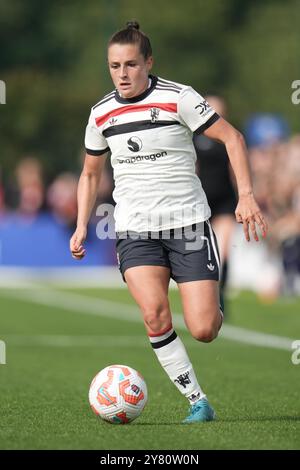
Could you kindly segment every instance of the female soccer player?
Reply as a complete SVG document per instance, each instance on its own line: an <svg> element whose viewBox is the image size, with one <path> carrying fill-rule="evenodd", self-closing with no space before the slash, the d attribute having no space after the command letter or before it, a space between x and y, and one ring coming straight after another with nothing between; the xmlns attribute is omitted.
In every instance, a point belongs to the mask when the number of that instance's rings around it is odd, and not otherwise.
<svg viewBox="0 0 300 470"><path fill-rule="evenodd" d="M190 87L154 76L150 74L153 63L150 41L135 22L129 22L126 28L114 34L108 43L108 64L115 90L108 94L92 108L85 136L86 155L78 187L78 211L77 228L70 241L70 249L74 259L82 259L85 254L84 244L88 222L95 200L98 186L106 155L110 150L115 182L114 198L116 202L115 216L117 239L117 251L120 270L131 294L140 308L148 336L159 361L171 380L188 400L191 406L189 414L183 423L193 423L214 420L215 414L198 382L184 346L173 328L168 296L168 287L171 276L175 281L180 291L185 322L192 336L200 341L210 342L217 336L223 317L219 304L218 284L220 267L216 240L209 222L210 210L199 179L195 173L196 156L192 140L194 132L202 133L225 144L237 181L239 199L236 210L236 220L243 224L246 239L250 241L249 228L258 242L256 223L264 236L268 227L253 196L244 140L240 133L216 113L200 95Z"/></svg>

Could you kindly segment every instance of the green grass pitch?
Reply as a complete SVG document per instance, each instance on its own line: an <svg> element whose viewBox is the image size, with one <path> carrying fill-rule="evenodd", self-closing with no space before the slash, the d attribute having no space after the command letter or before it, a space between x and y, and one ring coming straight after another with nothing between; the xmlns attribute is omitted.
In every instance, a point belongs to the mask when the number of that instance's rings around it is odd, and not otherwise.
<svg viewBox="0 0 300 470"><path fill-rule="evenodd" d="M185 426L180 423L189 410L187 404L161 368L147 340L142 322L137 319L122 318L122 304L126 313L133 303L125 289L59 289L59 298L55 296L57 289L51 290L50 301L43 303L28 296L28 291L0 289L0 339L6 342L6 365L0 365L1 400L0 407L0 449L7 449L175 449L179 450L222 449L300 449L300 402L299 397L300 365L294 365L291 360L292 351L257 346L220 337L211 344L201 344L192 339L186 331L177 329L186 346L200 382L219 418L214 422ZM104 423L92 413L88 401L88 387L94 375L108 364L125 364L140 370L148 385L149 401L142 415L133 423L123 426ZM300 301L280 302L270 305L260 304L253 294L243 293L229 301L229 324L270 334L300 339ZM69 296L77 295L84 296L93 303L94 312L87 312L59 304L64 295ZM117 303L115 315L110 316L99 303L99 316L95 308L98 299ZM180 300L177 292L173 290L170 294L173 311L180 312Z"/></svg>

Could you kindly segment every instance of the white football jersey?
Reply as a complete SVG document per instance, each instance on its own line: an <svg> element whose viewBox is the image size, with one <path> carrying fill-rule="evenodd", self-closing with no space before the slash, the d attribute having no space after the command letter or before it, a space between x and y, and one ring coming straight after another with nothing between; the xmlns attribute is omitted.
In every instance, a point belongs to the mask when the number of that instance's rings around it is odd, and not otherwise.
<svg viewBox="0 0 300 470"><path fill-rule="evenodd" d="M89 155L100 156L111 150L111 162L114 172L115 188L113 195L116 205L115 211L116 231L120 232L128 230L139 232L164 230L182 227L207 220L211 214L201 183L195 172L196 155L192 140L193 132L201 133L215 122L219 117L200 94L191 87L162 79L151 75L151 86L139 96L127 99L121 97L117 90L111 92L92 108L88 124L86 128L85 143L86 151Z"/></svg>

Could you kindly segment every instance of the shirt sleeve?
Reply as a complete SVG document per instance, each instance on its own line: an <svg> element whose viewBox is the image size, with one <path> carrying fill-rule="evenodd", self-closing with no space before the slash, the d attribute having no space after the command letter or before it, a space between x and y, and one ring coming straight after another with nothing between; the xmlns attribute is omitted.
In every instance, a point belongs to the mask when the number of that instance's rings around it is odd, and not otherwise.
<svg viewBox="0 0 300 470"><path fill-rule="evenodd" d="M88 123L86 127L85 136L85 143L86 153L90 155L97 156L103 155L109 151L109 148L106 140L96 125L92 110L91 112Z"/></svg>
<svg viewBox="0 0 300 470"><path fill-rule="evenodd" d="M178 111L179 117L183 122L192 132L201 133L219 119L219 116L203 97L192 88L187 86L181 93L179 97L178 106Z"/></svg>

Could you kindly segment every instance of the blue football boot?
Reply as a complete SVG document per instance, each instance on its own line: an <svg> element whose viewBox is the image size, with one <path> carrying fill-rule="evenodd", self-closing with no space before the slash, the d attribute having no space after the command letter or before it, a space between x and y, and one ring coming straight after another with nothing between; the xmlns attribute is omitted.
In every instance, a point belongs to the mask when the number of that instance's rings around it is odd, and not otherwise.
<svg viewBox="0 0 300 470"><path fill-rule="evenodd" d="M202 422L211 421L215 419L216 417L214 410L210 405L207 399L206 398L202 398L191 406L190 413L190 415L181 422L184 424L190 424Z"/></svg>

